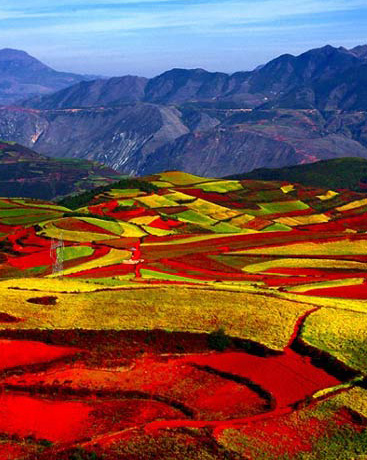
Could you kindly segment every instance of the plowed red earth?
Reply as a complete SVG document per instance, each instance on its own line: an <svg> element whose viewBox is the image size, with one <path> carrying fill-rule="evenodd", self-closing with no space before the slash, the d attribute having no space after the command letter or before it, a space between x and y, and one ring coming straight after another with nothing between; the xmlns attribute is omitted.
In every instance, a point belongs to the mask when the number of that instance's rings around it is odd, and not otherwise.
<svg viewBox="0 0 367 460"><path fill-rule="evenodd" d="M96 392L109 394L123 392L123 394L138 392L149 398L155 397L162 398L174 407L186 407L186 411L196 419L215 420L223 420L255 415L263 412L268 407L268 401L242 383L238 383L231 380L196 368L178 359L171 359L167 362L163 362L157 356L136 361L132 369L112 370L102 370L95 368L76 367L49 371L39 375L27 374L20 377L9 377L3 382L13 388L18 386L39 388L52 386L56 382L69 382L66 387L78 393L85 389L89 390L92 394Z"/></svg>
<svg viewBox="0 0 367 460"><path fill-rule="evenodd" d="M311 442L308 432L321 433L319 425L311 421L303 436L282 417L293 412L295 403L306 400L315 391L338 384L339 380L313 365L309 358L299 355L287 347L284 353L262 357L231 348L224 352L208 351L206 335L154 332L96 332L56 331L51 335L41 331L25 331L25 340L0 339L0 369L18 366L17 371L2 375L1 383L6 392L0 393L0 433L50 440L60 446L86 441L86 445L97 443L104 448L116 440L120 442L126 435L134 437L134 428L143 428L147 434L156 436L157 429L213 427L213 436L218 439L226 428L240 429L257 439L263 432L271 452L277 452L276 439L281 436L286 445L284 452L291 453L308 450ZM304 318L299 318L289 343L295 339ZM188 354L173 354L178 345L185 347ZM45 340L46 337L57 345L47 345L32 338ZM6 337L18 337L19 331L7 331ZM16 452L14 445L9 445L9 453ZM65 359L74 353L73 361ZM42 363L42 368L31 366Z"/></svg>
<svg viewBox="0 0 367 460"><path fill-rule="evenodd" d="M305 292L303 294L314 296L333 297L339 298L356 299L367 300L367 284L366 280L363 284L357 285L347 285L347 280L345 286L332 287L328 288L312 289Z"/></svg>
<svg viewBox="0 0 367 460"><path fill-rule="evenodd" d="M310 452L315 439L319 438L327 433L327 424L322 422L316 418L312 418L296 424L292 420L292 415L287 414L273 419L256 422L245 426L239 430L242 436L248 436L254 444L266 446L266 450L269 454L281 456L286 454L292 457L301 452ZM248 455L251 459L251 450L245 448L244 456ZM215 435L220 438L221 432L218 430Z"/></svg>
<svg viewBox="0 0 367 460"><path fill-rule="evenodd" d="M0 432L11 434L17 434L23 437L31 436L32 435L40 439L47 439L51 441L65 442L74 440L79 438L87 418L92 409L87 404L76 402L54 401L40 399L24 395L2 394L0 397Z"/></svg>
<svg viewBox="0 0 367 460"><path fill-rule="evenodd" d="M160 218L158 218L149 224L149 226L153 228L157 228L166 230L170 230L172 228L179 227L183 225L183 223L178 221L172 220L173 219L164 220Z"/></svg>
<svg viewBox="0 0 367 460"><path fill-rule="evenodd" d="M92 269L81 271L77 273L66 275L66 277L75 278L75 277L86 278L101 278L105 277L114 276L124 275L130 273L134 273L135 269L135 264L119 264L117 265L113 265L105 267L100 267Z"/></svg>
<svg viewBox="0 0 367 460"><path fill-rule="evenodd" d="M20 458L26 453L25 449L13 442L8 441L10 442L5 442L1 443L0 441L0 460L8 460Z"/></svg>
<svg viewBox="0 0 367 460"><path fill-rule="evenodd" d="M312 365L309 358L302 357L288 348L285 353L279 356L267 357L265 358L243 353L228 353L216 355L190 357L186 358L193 363L202 366L207 366L218 371L247 378L254 382L258 383L261 387L267 389L274 397L276 401L277 407L281 408L305 399L317 390L338 384L339 380L322 370Z"/></svg>
<svg viewBox="0 0 367 460"><path fill-rule="evenodd" d="M239 433L244 437L248 437L253 445L262 446L267 453L274 456L288 455L291 459L295 455L312 451L315 440L325 436L330 436L330 427L333 427L333 421L339 426L352 428L356 432L361 432L364 428L364 423L361 424L356 422L348 411L344 409L340 409L336 413L325 416L323 420L311 416L295 417L293 413L283 415L263 421L262 420L251 423L239 428L238 432L234 432L234 436ZM251 449L246 449L245 445L241 444L243 455L248 455L251 459ZM223 433L223 429L216 429L215 436L220 439Z"/></svg>
<svg viewBox="0 0 367 460"><path fill-rule="evenodd" d="M113 233L103 228L81 220L74 218L70 218L62 221L56 221L55 224L56 227L65 230L80 232L100 233L101 234L114 235Z"/></svg>
<svg viewBox="0 0 367 460"><path fill-rule="evenodd" d="M9 257L8 261L11 266L23 269L27 269L40 266L46 266L52 264L52 258L51 260L50 250L45 250L37 252L25 256L17 257Z"/></svg>
<svg viewBox="0 0 367 460"><path fill-rule="evenodd" d="M0 339L0 370L17 366L21 366L50 361L78 353L80 350L76 348L47 345L43 343L39 342L16 340L12 340Z"/></svg>
<svg viewBox="0 0 367 460"><path fill-rule="evenodd" d="M59 399L64 394L63 400L50 400L13 393L1 395L0 431L13 432L22 436L33 435L60 442L70 441L101 433L144 424L148 432L162 428L191 426L199 428L208 425L218 428L236 426L265 418L278 416L291 411L293 404L303 400L315 391L341 383L338 379L313 366L309 359L301 356L288 348L279 356L261 357L237 351L214 353L189 354L181 357L153 355L136 359L129 365L117 368L93 368L84 366L82 357L73 365L54 364L50 370L7 377L2 383L9 389L32 390L41 393L52 390ZM25 364L54 359L76 349L50 346L35 342L2 340L3 347L13 351L22 346L29 352L17 361ZM1 357L4 368L14 364L14 356L3 353ZM119 395L119 400L112 404L94 399L98 397ZM130 398L138 394L144 399L131 406ZM68 401L67 394L80 395L78 401ZM57 423L50 426L50 413ZM301 323L301 319L295 327L295 336Z"/></svg>
<svg viewBox="0 0 367 460"><path fill-rule="evenodd" d="M22 437L33 436L38 439L44 439L60 443L71 442L84 439L111 431L116 431L149 422L158 418L173 419L186 417L180 411L157 401L149 401L133 399L129 400L97 401L64 400L48 399L20 394L1 394L0 399L0 432L8 434L16 434Z"/></svg>

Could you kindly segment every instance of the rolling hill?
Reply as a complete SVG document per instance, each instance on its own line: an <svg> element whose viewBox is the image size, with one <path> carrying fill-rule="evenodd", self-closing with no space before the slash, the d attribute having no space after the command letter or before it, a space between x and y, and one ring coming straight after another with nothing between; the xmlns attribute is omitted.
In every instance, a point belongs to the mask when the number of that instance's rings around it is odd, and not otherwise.
<svg viewBox="0 0 367 460"><path fill-rule="evenodd" d="M62 159L52 159L15 143L0 141L0 196L13 197L21 197L45 199L51 199L56 197L78 192L111 182L119 177L118 173L108 167L84 160Z"/></svg>
<svg viewBox="0 0 367 460"><path fill-rule="evenodd" d="M268 180L296 182L307 186L337 189L348 189L361 192L367 192L367 160L363 158L341 158L316 162L314 163L274 169L266 168L256 169L248 173L232 175L227 178L241 180Z"/></svg>
<svg viewBox="0 0 367 460"><path fill-rule="evenodd" d="M0 395L0 448L5 457L44 460L98 459L113 460L191 459L230 460L264 458L282 460L354 458L365 452L367 437L366 301L367 297L367 196L356 192L305 186L285 181L209 179L174 170L134 179L127 179L55 202L8 198L0 198L0 376L2 391Z"/></svg>

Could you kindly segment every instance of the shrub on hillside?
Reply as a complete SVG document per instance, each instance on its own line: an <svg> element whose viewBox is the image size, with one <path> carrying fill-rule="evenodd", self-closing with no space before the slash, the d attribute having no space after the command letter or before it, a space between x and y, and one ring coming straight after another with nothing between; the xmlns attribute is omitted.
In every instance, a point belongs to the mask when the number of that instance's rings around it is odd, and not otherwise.
<svg viewBox="0 0 367 460"><path fill-rule="evenodd" d="M223 351L231 345L231 341L230 337L226 335L224 330L223 328L219 328L218 330L211 332L208 336L208 346L212 349L216 350L217 351Z"/></svg>

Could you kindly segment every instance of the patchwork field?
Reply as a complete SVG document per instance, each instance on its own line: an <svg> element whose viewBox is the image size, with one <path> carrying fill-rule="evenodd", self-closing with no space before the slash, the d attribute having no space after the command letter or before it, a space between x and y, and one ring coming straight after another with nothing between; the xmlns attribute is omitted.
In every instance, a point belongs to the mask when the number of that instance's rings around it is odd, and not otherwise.
<svg viewBox="0 0 367 460"><path fill-rule="evenodd" d="M345 190L324 190L283 182L207 179L174 171L134 180L124 180L56 203L26 199L0 198L0 459L138 460L341 459L350 460L367 455L367 306L367 209L365 195Z"/></svg>

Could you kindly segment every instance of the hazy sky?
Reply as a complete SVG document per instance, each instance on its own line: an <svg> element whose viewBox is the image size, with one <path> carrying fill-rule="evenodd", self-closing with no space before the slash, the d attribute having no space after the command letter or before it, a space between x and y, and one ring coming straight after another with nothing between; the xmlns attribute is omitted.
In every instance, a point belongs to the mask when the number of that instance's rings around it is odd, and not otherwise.
<svg viewBox="0 0 367 460"><path fill-rule="evenodd" d="M202 68L229 72L251 69L284 52L298 54L308 49L328 44L350 47L367 42L367 0L89 0L0 0L0 48L8 47L22 49L57 69L77 72L110 75L135 74L151 76L173 67Z"/></svg>

